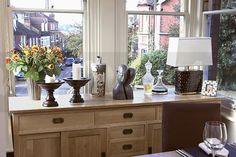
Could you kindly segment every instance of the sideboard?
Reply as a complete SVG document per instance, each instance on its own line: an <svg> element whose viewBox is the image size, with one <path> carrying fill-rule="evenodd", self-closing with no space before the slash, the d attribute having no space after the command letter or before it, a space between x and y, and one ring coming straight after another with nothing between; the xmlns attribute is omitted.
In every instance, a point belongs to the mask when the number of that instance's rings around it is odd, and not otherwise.
<svg viewBox="0 0 236 157"><path fill-rule="evenodd" d="M127 157L137 155L157 152L161 152L161 131L162 103L171 101L184 102L219 102L223 99L219 97L210 97L198 95L177 95L173 94L163 95L153 95L147 96L140 92L134 92L134 100L113 100L111 94L104 97L98 97L84 94L85 103L77 104L68 103L71 95L64 95L56 96L59 107L42 107L43 97L41 101L33 101L26 97L9 97L9 110L11 117L13 135L14 153L15 157Z"/></svg>

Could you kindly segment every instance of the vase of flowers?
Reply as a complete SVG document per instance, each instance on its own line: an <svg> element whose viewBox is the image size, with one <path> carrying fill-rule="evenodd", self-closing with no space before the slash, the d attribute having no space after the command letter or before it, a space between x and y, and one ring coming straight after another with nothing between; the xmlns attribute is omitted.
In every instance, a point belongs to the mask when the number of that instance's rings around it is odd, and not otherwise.
<svg viewBox="0 0 236 157"><path fill-rule="evenodd" d="M57 65L62 63L63 61L62 53L60 48L55 46L51 48L49 48L42 46L35 45L31 47L26 46L22 47L21 46L21 50L13 50L9 52L9 57L6 58L7 68L12 71L22 72L27 80L28 86L28 95L34 100L39 100L41 95L41 91L40 87L36 84L37 81L44 80L46 75L50 76L51 77L60 75L61 71L60 67Z"/></svg>

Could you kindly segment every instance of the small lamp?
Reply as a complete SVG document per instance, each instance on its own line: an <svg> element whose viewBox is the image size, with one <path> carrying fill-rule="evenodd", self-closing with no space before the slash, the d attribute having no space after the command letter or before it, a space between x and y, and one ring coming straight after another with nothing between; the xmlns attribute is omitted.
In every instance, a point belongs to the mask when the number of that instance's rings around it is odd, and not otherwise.
<svg viewBox="0 0 236 157"><path fill-rule="evenodd" d="M203 71L198 69L193 69L195 68L190 69L190 67L197 66L212 65L212 51L211 38L209 37L190 37L182 38L170 37L169 40L169 45L168 49L167 62L166 64L171 66L178 67L178 70L176 70L175 77L175 90L176 94L193 94L200 93L201 91L202 82L203 76ZM183 67L182 70L179 68Z"/></svg>

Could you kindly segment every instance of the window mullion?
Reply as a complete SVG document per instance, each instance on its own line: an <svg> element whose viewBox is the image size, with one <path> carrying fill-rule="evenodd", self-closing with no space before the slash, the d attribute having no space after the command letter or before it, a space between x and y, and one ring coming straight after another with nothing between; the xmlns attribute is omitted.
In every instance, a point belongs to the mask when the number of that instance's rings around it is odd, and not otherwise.
<svg viewBox="0 0 236 157"><path fill-rule="evenodd" d="M185 13L183 12L169 12L155 11L127 11L128 14L139 15L165 15L169 16L167 15L172 16L185 16Z"/></svg>

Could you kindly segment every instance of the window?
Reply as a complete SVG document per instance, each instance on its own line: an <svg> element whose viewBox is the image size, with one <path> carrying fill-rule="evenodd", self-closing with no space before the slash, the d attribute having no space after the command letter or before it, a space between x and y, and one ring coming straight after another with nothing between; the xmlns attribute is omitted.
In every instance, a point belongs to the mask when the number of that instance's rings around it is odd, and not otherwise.
<svg viewBox="0 0 236 157"><path fill-rule="evenodd" d="M61 48L64 58L70 58L68 57L79 58L83 58L83 43L84 15L83 6L86 5L86 1L80 0L38 0L36 4L33 0L10 0L10 5L12 12L14 49L19 49L23 46L27 45L30 46L37 44L48 47L57 46ZM15 75L16 78L15 83L15 92L16 96L22 96L27 95L26 85L24 77L16 72ZM71 66L66 66L62 63L61 68L62 72L58 79L62 79L66 77L71 77ZM56 94L66 94L70 87L65 82L60 88L55 91Z"/></svg>
<svg viewBox="0 0 236 157"><path fill-rule="evenodd" d="M235 29L236 21L236 17L235 12L236 14L235 7L235 1L231 1L233 4L229 4L227 0L222 0L217 2L217 3L213 1L209 1L205 6L204 11L205 9L204 15L207 20L205 27L205 35L212 36L213 46L213 66L210 66L208 76L213 80L217 80L218 86L218 93L229 97L236 98L236 82L234 78L236 77L236 70L235 72L236 66L236 27ZM212 7L215 6L215 8Z"/></svg>
<svg viewBox="0 0 236 157"><path fill-rule="evenodd" d="M163 0L159 1L147 0L126 0L126 9L128 13L128 64L132 67L138 69L134 82L135 86L136 85L142 84L141 79L145 72L145 64L149 58L153 65L152 70L152 75L157 77L157 69L164 69L164 82L167 84L173 84L173 77L174 71L169 69L170 67L165 66L166 58L167 54L168 40L170 36L183 36L184 32L184 18L185 14L182 10L184 1L180 0Z"/></svg>

